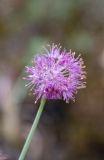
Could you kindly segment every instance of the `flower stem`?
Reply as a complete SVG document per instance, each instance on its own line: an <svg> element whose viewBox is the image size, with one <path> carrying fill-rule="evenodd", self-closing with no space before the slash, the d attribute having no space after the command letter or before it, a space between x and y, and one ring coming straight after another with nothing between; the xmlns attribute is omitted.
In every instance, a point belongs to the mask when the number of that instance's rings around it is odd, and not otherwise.
<svg viewBox="0 0 104 160"><path fill-rule="evenodd" d="M34 121L30 131L27 138L21 153L19 159L17 160L24 160L26 156L28 150L31 142L32 140L32 138L36 129L37 126L42 113L42 111L43 111L46 100L45 99L41 99L41 102L37 113Z"/></svg>

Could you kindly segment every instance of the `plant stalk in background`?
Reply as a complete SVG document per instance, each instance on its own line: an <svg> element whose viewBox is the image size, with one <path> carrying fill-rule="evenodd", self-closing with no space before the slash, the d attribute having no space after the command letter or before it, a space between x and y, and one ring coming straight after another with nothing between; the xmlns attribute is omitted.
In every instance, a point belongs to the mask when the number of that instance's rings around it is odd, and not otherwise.
<svg viewBox="0 0 104 160"><path fill-rule="evenodd" d="M28 151L30 144L32 140L32 138L36 129L39 122L39 120L43 111L45 104L46 99L45 101L45 99L41 99L41 102L37 113L34 121L30 131L27 138L21 153L19 159L20 160L24 160Z"/></svg>

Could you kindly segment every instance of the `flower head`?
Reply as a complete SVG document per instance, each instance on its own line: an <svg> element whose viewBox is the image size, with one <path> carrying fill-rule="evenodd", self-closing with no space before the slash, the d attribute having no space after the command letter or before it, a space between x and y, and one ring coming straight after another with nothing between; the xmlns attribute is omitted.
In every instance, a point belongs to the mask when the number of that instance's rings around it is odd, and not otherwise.
<svg viewBox="0 0 104 160"><path fill-rule="evenodd" d="M71 52L71 49L69 52L63 51L61 51L61 47L60 46L52 45L49 50L46 49L43 54L36 55L33 59L32 64L32 66L26 66L27 77L25 78L30 82L26 85L32 88L30 89L33 90L33 93L36 97L36 102L39 98L43 97L47 99L62 99L66 101L67 102L69 102L69 100L74 100L74 96L77 92L78 89L83 88L85 87L85 83L84 80L86 77L86 73L84 70L85 67L82 58L80 58L80 54L78 57L75 57L75 52Z"/></svg>

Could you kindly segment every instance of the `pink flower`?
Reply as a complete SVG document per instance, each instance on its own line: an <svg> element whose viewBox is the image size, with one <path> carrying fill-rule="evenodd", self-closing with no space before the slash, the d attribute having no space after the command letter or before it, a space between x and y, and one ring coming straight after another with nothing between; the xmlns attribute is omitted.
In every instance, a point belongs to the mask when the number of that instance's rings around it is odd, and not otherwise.
<svg viewBox="0 0 104 160"><path fill-rule="evenodd" d="M55 46L57 45L52 45L49 50L46 49L43 54L40 54L34 57L33 59L32 66L26 66L26 71L27 75L25 79L26 79L30 82L25 86L30 86L32 91L33 89L33 93L36 97L36 102L39 98L43 97L47 99L62 99L66 101L67 102L69 102L69 100L74 100L74 96L77 92L77 90L81 88L85 88L85 83L84 79L86 78L86 73L84 70L85 67L82 58L79 57L81 56L75 57L75 52L71 52L71 49L69 52L63 51L61 51L61 47Z"/></svg>

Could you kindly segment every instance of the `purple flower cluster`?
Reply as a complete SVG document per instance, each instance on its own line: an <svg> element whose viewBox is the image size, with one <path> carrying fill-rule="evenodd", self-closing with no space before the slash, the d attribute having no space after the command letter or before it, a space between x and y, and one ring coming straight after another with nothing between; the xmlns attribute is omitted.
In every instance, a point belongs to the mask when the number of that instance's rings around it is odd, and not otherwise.
<svg viewBox="0 0 104 160"><path fill-rule="evenodd" d="M46 99L62 99L66 101L67 102L69 102L69 100L74 100L74 96L77 92L77 90L81 88L85 88L85 84L84 80L86 77L86 73L84 70L85 67L82 58L80 58L80 54L78 57L75 57L75 52L71 52L71 50L68 52L65 51L61 51L61 47L56 45L52 45L49 50L45 49L44 53L38 55L33 58L32 66L26 66L27 77L24 79L26 79L30 82L26 85L32 88L30 89L33 90L33 93L36 97L36 102L39 98L43 97Z"/></svg>

